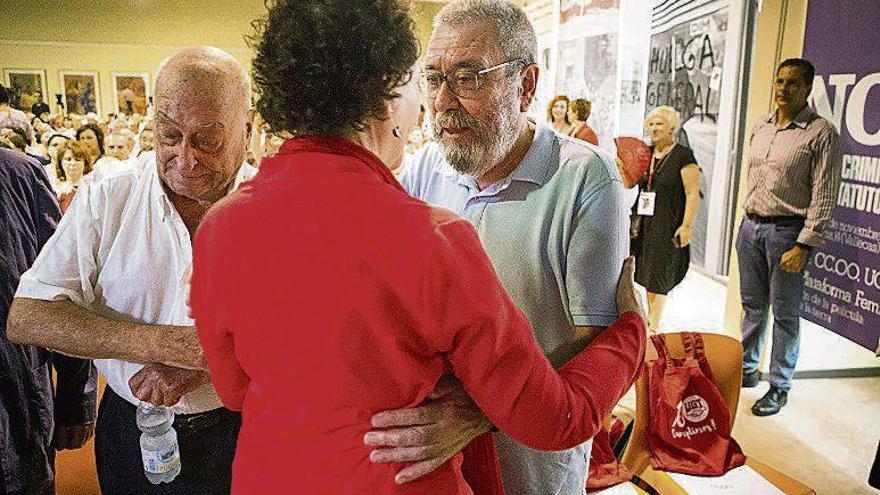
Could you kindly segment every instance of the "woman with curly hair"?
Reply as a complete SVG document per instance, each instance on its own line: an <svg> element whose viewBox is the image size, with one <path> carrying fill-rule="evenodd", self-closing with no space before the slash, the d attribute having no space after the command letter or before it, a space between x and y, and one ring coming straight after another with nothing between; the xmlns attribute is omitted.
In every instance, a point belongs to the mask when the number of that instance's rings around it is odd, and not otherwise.
<svg viewBox="0 0 880 495"><path fill-rule="evenodd" d="M547 109L547 120L552 126L555 132L564 135L568 135L572 131L573 127L569 119L568 112L569 100L567 96L563 95L556 95L549 103Z"/></svg>
<svg viewBox="0 0 880 495"><path fill-rule="evenodd" d="M462 473L462 454L456 454L425 477L412 481L397 476L402 464L371 462L373 447L367 444L372 415L384 410L415 406L428 399L442 377L454 375L496 426L517 438L546 449L564 449L588 440L600 424L608 401L589 391L597 378L621 358L607 349L638 345L646 339L641 315L628 312L561 371L555 371L537 344L527 319L502 288L472 225L449 212L410 198L389 171L402 160L406 136L416 122L419 110L415 71L418 49L407 7L401 0L362 1L356 9L347 2L324 0L277 0L256 25L254 79L260 98L256 106L271 131L291 136L272 157L264 159L256 178L217 203L204 219L195 238L190 303L215 388L228 409L241 410L243 421L233 466L233 493L384 494L474 494ZM497 460L492 456L478 472L480 493L501 493ZM640 311L631 286L631 262L620 290L620 311ZM491 434L478 437L480 455L494 454ZM595 348L604 349L606 358L596 358ZM259 253L244 260L240 253Z"/></svg>

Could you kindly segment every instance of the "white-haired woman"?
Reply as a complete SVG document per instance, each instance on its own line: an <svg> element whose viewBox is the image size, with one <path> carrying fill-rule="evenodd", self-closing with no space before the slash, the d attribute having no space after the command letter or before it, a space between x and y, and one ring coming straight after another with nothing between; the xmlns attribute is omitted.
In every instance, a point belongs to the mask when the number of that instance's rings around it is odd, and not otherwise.
<svg viewBox="0 0 880 495"><path fill-rule="evenodd" d="M689 245L691 241L693 224L700 201L700 171L691 149L681 144L676 144L675 137L680 125L680 114L672 107L663 106L653 109L647 116L645 126L653 143L651 164L647 172L639 181L639 197L635 207L640 219L637 237L633 241L633 251L636 257L636 269L635 280L647 289L650 325L653 331L657 332L667 293L679 284L687 272L690 260Z"/></svg>

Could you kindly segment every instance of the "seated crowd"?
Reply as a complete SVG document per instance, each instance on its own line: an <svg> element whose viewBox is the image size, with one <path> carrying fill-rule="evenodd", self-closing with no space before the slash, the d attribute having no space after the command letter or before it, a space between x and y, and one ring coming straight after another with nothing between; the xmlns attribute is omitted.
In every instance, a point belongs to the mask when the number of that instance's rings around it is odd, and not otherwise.
<svg viewBox="0 0 880 495"><path fill-rule="evenodd" d="M38 115L9 107L10 93L8 89L0 85L0 148L7 148L37 160L43 167L63 212L83 180L97 180L101 177L117 170L132 169L139 174L150 159L154 158L153 120L137 113L112 113L101 119L94 112L86 115L44 112ZM45 104L37 110L46 110Z"/></svg>

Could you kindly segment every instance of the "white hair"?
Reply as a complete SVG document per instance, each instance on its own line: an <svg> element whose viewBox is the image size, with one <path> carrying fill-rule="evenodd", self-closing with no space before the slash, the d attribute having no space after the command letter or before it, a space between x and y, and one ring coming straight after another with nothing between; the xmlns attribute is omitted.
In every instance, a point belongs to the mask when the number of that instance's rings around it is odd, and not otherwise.
<svg viewBox="0 0 880 495"><path fill-rule="evenodd" d="M664 120L671 129L674 135L679 129L681 120L680 113L674 108L670 106L660 106L651 110L648 114L645 120L646 124L650 120L656 117Z"/></svg>
<svg viewBox="0 0 880 495"><path fill-rule="evenodd" d="M497 28L500 47L507 61L517 60L526 65L535 64L537 59L537 42L534 29L526 14L521 7L508 0L459 0L450 3L443 7L434 20L434 29L443 24L454 26L459 26L481 22L488 22L494 24Z"/></svg>

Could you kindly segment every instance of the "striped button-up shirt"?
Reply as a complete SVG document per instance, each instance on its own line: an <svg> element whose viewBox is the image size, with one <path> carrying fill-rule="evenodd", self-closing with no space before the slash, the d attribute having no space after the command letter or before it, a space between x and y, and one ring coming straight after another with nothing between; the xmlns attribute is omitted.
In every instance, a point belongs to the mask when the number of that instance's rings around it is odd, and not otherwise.
<svg viewBox="0 0 880 495"><path fill-rule="evenodd" d="M746 199L744 205L746 212L763 216L801 216L807 220L796 242L811 246L821 246L824 242L823 233L831 218L839 189L842 159L839 133L830 122L805 107L790 124L781 128L777 125L777 117L775 111L763 119L753 128L750 140L749 164Z"/></svg>

